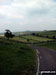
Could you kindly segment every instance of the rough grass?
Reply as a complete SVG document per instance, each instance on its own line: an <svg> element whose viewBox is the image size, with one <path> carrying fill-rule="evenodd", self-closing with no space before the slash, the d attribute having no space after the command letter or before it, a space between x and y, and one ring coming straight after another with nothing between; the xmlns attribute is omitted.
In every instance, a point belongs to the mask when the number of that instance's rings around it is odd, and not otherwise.
<svg viewBox="0 0 56 75"><path fill-rule="evenodd" d="M37 57L36 59L36 53L33 49L29 48L26 44L18 43L9 41L5 39L1 39L0 42L0 75L35 75L36 71L36 64L37 66L36 61Z"/></svg>

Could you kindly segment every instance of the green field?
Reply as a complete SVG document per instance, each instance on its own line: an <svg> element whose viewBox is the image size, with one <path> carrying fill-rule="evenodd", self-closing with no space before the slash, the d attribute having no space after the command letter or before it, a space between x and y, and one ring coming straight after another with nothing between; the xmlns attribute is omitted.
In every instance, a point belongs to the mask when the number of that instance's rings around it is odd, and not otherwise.
<svg viewBox="0 0 56 75"><path fill-rule="evenodd" d="M37 65L36 60L37 62L37 55L35 51L27 46L26 44L18 43L14 42L9 40L8 42L8 40L4 38L0 38L0 75L35 75L36 71L37 66L36 68Z"/></svg>
<svg viewBox="0 0 56 75"><path fill-rule="evenodd" d="M50 41L54 39L45 38L36 36L30 35L27 36L23 36L19 37L20 36L16 37L13 37L12 40L13 40L25 43L38 43L48 41ZM29 39L29 41L26 40ZM3 38L5 37L0 37Z"/></svg>
<svg viewBox="0 0 56 75"><path fill-rule="evenodd" d="M35 43L39 43L44 41L44 42L49 40L49 41L54 39L44 38L35 36L27 35L29 36L18 37L14 37L13 40L14 40L26 43L32 43L30 44ZM29 41L26 40L29 39Z"/></svg>
<svg viewBox="0 0 56 75"><path fill-rule="evenodd" d="M50 36L48 37L56 36L56 30L52 30L54 31L46 31L36 32L39 34L43 36Z"/></svg>
<svg viewBox="0 0 56 75"><path fill-rule="evenodd" d="M52 42L52 43L40 44L35 46L37 46L45 47L56 50L56 42Z"/></svg>
<svg viewBox="0 0 56 75"><path fill-rule="evenodd" d="M52 39L40 37L29 35L28 36L16 37L13 38L13 40L20 41L26 43L32 43L30 44L34 43L38 43L47 41L54 40ZM28 38L29 41L27 41Z"/></svg>
<svg viewBox="0 0 56 75"><path fill-rule="evenodd" d="M30 35L28 36L24 36L25 38L34 40L42 42L42 41L46 41L51 40L53 39L45 38L34 36Z"/></svg>
<svg viewBox="0 0 56 75"><path fill-rule="evenodd" d="M26 41L28 40L21 37L14 37L13 40L24 42L28 42Z"/></svg>
<svg viewBox="0 0 56 75"><path fill-rule="evenodd" d="M26 43L38 43L40 41L37 40L36 42L36 40L24 37L14 37L13 40L14 40ZM29 41L26 40L29 39ZM27 35L27 37L28 37L28 36Z"/></svg>

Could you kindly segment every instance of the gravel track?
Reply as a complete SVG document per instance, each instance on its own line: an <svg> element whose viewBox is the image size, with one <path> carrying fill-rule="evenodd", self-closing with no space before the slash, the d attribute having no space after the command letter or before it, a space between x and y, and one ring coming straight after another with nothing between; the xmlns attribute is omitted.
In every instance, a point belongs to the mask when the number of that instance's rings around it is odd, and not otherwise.
<svg viewBox="0 0 56 75"><path fill-rule="evenodd" d="M38 47L31 47L37 50L39 58L39 70L38 75L42 75L41 72L46 71L51 71L49 72L54 71L56 71L56 50L48 49L50 48ZM50 75L52 75L51 73ZM54 75L54 74L53 73L53 75ZM56 74L55 73L55 75L56 75Z"/></svg>

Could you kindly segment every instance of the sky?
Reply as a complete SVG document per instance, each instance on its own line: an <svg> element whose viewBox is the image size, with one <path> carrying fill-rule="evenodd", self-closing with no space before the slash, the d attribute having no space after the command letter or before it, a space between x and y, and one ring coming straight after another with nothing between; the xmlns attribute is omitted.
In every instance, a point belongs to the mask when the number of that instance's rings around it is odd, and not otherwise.
<svg viewBox="0 0 56 75"><path fill-rule="evenodd" d="M24 31L29 30L34 31L49 30L56 30L56 0L0 0L0 32L4 32L7 28L8 29L14 32L15 31Z"/></svg>

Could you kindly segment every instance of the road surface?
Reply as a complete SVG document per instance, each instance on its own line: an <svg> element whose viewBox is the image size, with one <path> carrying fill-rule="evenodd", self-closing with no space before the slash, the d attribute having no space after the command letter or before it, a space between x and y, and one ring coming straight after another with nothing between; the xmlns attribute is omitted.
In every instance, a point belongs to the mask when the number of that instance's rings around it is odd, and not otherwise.
<svg viewBox="0 0 56 75"><path fill-rule="evenodd" d="M39 58L39 62L38 66L39 64L38 71L38 75L42 75L43 74L44 75L45 75L44 72L48 72L49 70L50 74L47 73L45 74L52 75L51 73L53 70L53 75L55 74L56 75L55 73L56 69L56 50L54 50L42 47L31 47L37 50ZM41 74L41 73L42 73L42 74Z"/></svg>

